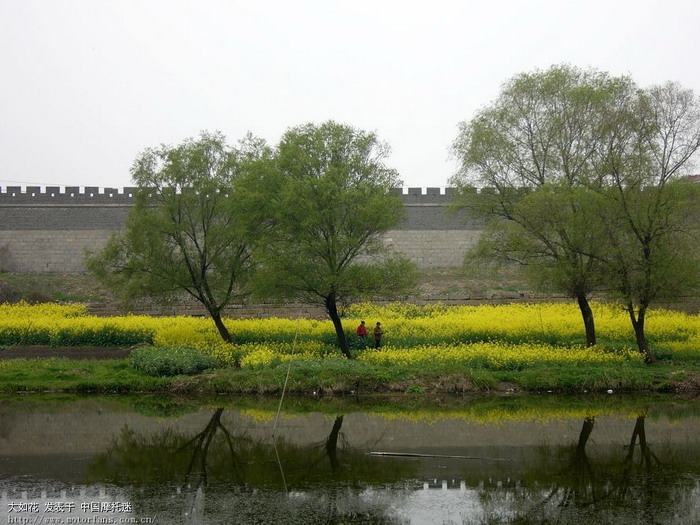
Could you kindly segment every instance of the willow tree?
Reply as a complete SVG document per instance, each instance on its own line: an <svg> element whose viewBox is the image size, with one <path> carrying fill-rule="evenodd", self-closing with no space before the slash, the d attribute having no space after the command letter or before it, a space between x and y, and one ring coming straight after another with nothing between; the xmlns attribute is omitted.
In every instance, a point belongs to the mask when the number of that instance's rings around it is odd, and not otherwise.
<svg viewBox="0 0 700 525"><path fill-rule="evenodd" d="M617 118L611 119L599 171L599 183L592 187L605 199L599 213L605 224L608 247L605 259L607 269L605 278L628 312L638 347L649 362L655 360L645 334L646 313L653 302L697 291L700 285L700 185L685 181L683 176L693 172L692 159L700 147L700 102L691 91L673 83L641 90L625 112L619 112Z"/></svg>
<svg viewBox="0 0 700 525"><path fill-rule="evenodd" d="M596 168L607 132L607 116L609 111L635 91L634 84L627 78L565 66L555 66L546 71L520 74L506 83L497 99L478 113L473 119L460 125L460 131L452 149L460 164L460 170L451 182L461 190L460 206L473 207L490 219L489 231L478 251L492 259L515 261L535 269L528 274L537 276L551 288L567 293L576 299L582 315L588 346L596 344L595 323L588 296L596 289L598 271L604 246L594 225L598 220L595 205L584 190L596 179ZM491 188L477 195L473 187Z"/></svg>
<svg viewBox="0 0 700 525"><path fill-rule="evenodd" d="M259 247L255 253L259 266L253 285L260 297L274 297L322 304L334 326L339 347L346 358L351 356L340 318L339 306L363 297L394 297L412 288L417 280L414 265L405 259L387 252L382 241L384 234L401 220L405 212L402 202L394 189L401 184L396 171L385 164L388 148L374 134L330 121L319 125L309 124L289 129L276 147L274 168L251 176L244 186L247 193L243 200L249 205L248 219L262 226Z"/></svg>
<svg viewBox="0 0 700 525"><path fill-rule="evenodd" d="M483 240L480 253L529 265L554 288L572 294L578 301L585 325L588 345L595 344L594 320L587 298L594 289L615 297L622 302L629 315L639 349L650 362L653 358L644 331L647 308L661 297L674 297L698 287L697 185L681 182L682 175L689 173L692 157L700 146L700 104L691 91L672 83L643 90L630 80L561 66L542 72L520 75L507 83L498 99L463 127L454 147L463 165L456 181L464 187L470 183L494 188L471 198L491 219L492 239Z"/></svg>
<svg viewBox="0 0 700 525"><path fill-rule="evenodd" d="M582 316L587 346L596 345L595 321L588 299L590 293L603 290L607 285L603 276L604 263L601 258L607 244L598 211L603 199L584 188L573 188L565 184L550 183L523 195L513 207L512 215L517 219L509 219L497 216L490 220L482 237L469 257L470 263L474 258L520 265L526 278L537 288L560 291L570 294L576 300Z"/></svg>
<svg viewBox="0 0 700 525"><path fill-rule="evenodd" d="M196 139L189 139L176 146L162 146L147 149L136 158L131 171L132 179L138 186L135 203L129 214L124 232L113 236L101 252L89 255L87 263L89 269L121 296L127 299L144 296L163 300L184 292L202 304L212 318L219 333L225 341L230 342L231 336L222 319L222 311L232 300L245 294L245 287L253 271L252 245L256 237L256 230L253 224L243 219L240 197L236 191L236 180L265 160L265 148L261 142L248 138L238 149L228 145L221 133L203 133Z"/></svg>

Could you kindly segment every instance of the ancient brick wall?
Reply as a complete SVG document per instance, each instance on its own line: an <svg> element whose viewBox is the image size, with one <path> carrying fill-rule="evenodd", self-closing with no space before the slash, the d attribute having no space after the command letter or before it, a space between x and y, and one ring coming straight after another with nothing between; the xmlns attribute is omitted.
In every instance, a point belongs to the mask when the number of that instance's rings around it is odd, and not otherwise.
<svg viewBox="0 0 700 525"><path fill-rule="evenodd" d="M24 187L0 187L0 271L24 273L80 273L85 271L84 259L86 251L98 251L113 233L122 230L128 213L134 202L135 188L110 189L67 187ZM403 192L398 189L406 208L406 218L397 228L386 235L386 243L392 249L405 255L422 267L450 267L459 266L467 249L477 240L482 228L482 222L462 213L452 213L449 209L451 189L441 192L439 188L410 188Z"/></svg>

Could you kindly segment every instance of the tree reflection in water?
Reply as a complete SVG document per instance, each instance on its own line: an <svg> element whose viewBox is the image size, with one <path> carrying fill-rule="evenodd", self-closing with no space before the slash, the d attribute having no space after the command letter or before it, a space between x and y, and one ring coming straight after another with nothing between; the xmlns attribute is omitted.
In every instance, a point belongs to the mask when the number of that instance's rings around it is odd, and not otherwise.
<svg viewBox="0 0 700 525"><path fill-rule="evenodd" d="M218 408L214 413L211 419L204 430L180 448L178 452L192 448L191 458L184 477L184 483L187 485L195 466L199 467L197 471L199 475L196 487L207 484L207 463L209 450L212 442L218 430L222 432L226 439L226 443L231 455L231 471L235 478L239 483L243 483L243 480L238 469L238 461L234 448L233 439L231 435L221 422L221 416L224 410L223 408Z"/></svg>
<svg viewBox="0 0 700 525"><path fill-rule="evenodd" d="M596 444L596 433L607 428L594 417L585 417L572 444L538 455L533 447L513 448L524 453L519 461L494 462L487 458L451 459L446 455L432 461L395 458L380 460L351 445L346 438L347 420L342 414L332 419L313 444L299 445L282 438L251 439L245 428L235 428L235 418L228 418L221 407L208 416L201 431L181 435L169 430L148 437L125 429L118 440L90 466L92 481L112 483L130 489L134 506L162 516L173 516L169 523L181 523L185 514L188 523L263 523L266 519L288 523L400 523L411 509L425 511L433 504L457 505L465 523L685 523L697 518L699 457L696 444L676 452L650 439L645 412L635 419L630 438L600 439L607 445ZM440 476L439 468L448 468L453 475L462 472L461 490L419 489L425 484L417 478L428 473ZM451 488L461 484L452 480ZM496 481L483 483L493 476Z"/></svg>
<svg viewBox="0 0 700 525"><path fill-rule="evenodd" d="M679 474L679 464L663 464L649 446L645 428L646 413L642 413L636 419L628 446L622 456L612 453L601 455L592 460L587 452L587 446L594 429L595 417L584 418L577 443L570 448L564 465L552 478L542 466L533 466L527 484L501 493L500 497L513 503L502 502L507 512L494 511L486 518L489 523L553 523L578 523L584 520L634 524L683 523L684 518L677 522L678 516L692 516L698 502L693 490L698 484L697 477ZM492 509L498 506L492 492L486 496ZM634 459L638 441L640 454Z"/></svg>
<svg viewBox="0 0 700 525"><path fill-rule="evenodd" d="M326 442L325 448L330 461L330 465L333 472L338 472L340 465L338 459L337 452L338 438L343 422L343 416L338 416L335 420L331 431Z"/></svg>
<svg viewBox="0 0 700 525"><path fill-rule="evenodd" d="M369 505L361 501L360 492L370 485L390 484L415 476L415 462L401 461L386 464L368 456L362 451L353 449L341 438L344 415L335 418L327 436L320 442L307 446L299 446L278 438L263 442L251 439L243 432L234 432L222 422L224 408L217 408L202 431L193 436L180 435L168 430L153 436L142 436L126 428L106 453L101 454L88 469L92 482L106 482L133 489L148 487L177 486L179 505L192 523L204 523L205 502L212 490L234 494L257 494L261 491L283 491L292 503L314 508L333 523L339 520L352 523L394 523L385 514L387 503L375 502ZM147 492L133 490L134 503L150 498ZM251 513L263 513L266 509L252 508ZM356 500L348 506L348 496ZM153 504L144 500L144 506Z"/></svg>

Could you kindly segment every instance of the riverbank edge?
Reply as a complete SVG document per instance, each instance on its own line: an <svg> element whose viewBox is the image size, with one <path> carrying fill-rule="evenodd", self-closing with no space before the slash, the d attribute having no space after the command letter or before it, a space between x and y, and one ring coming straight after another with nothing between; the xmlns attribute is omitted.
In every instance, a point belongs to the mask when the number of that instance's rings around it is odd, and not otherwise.
<svg viewBox="0 0 700 525"><path fill-rule="evenodd" d="M664 362L647 365L565 367L541 366L523 370L502 371L481 369L421 369L416 367L372 366L355 362L325 363L303 363L248 370L229 368L212 370L193 376L151 377L134 370L127 359L71 359L63 357L24 359L5 359L1 361L0 392L7 394L56 392L105 394L150 393L185 395L216 395L229 394L278 396L283 393L299 396L354 396L366 394L495 394L508 395L544 392L566 394L597 393L670 393L695 396L700 394L700 364Z"/></svg>

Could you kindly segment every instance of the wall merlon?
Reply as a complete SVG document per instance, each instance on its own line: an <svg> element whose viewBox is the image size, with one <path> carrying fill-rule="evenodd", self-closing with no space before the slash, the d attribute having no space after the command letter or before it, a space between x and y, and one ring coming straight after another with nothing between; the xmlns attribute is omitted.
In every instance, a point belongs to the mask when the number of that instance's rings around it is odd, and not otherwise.
<svg viewBox="0 0 700 525"><path fill-rule="evenodd" d="M446 187L445 190L445 195L448 197L453 197L455 194L456 196L456 188L450 187Z"/></svg>

